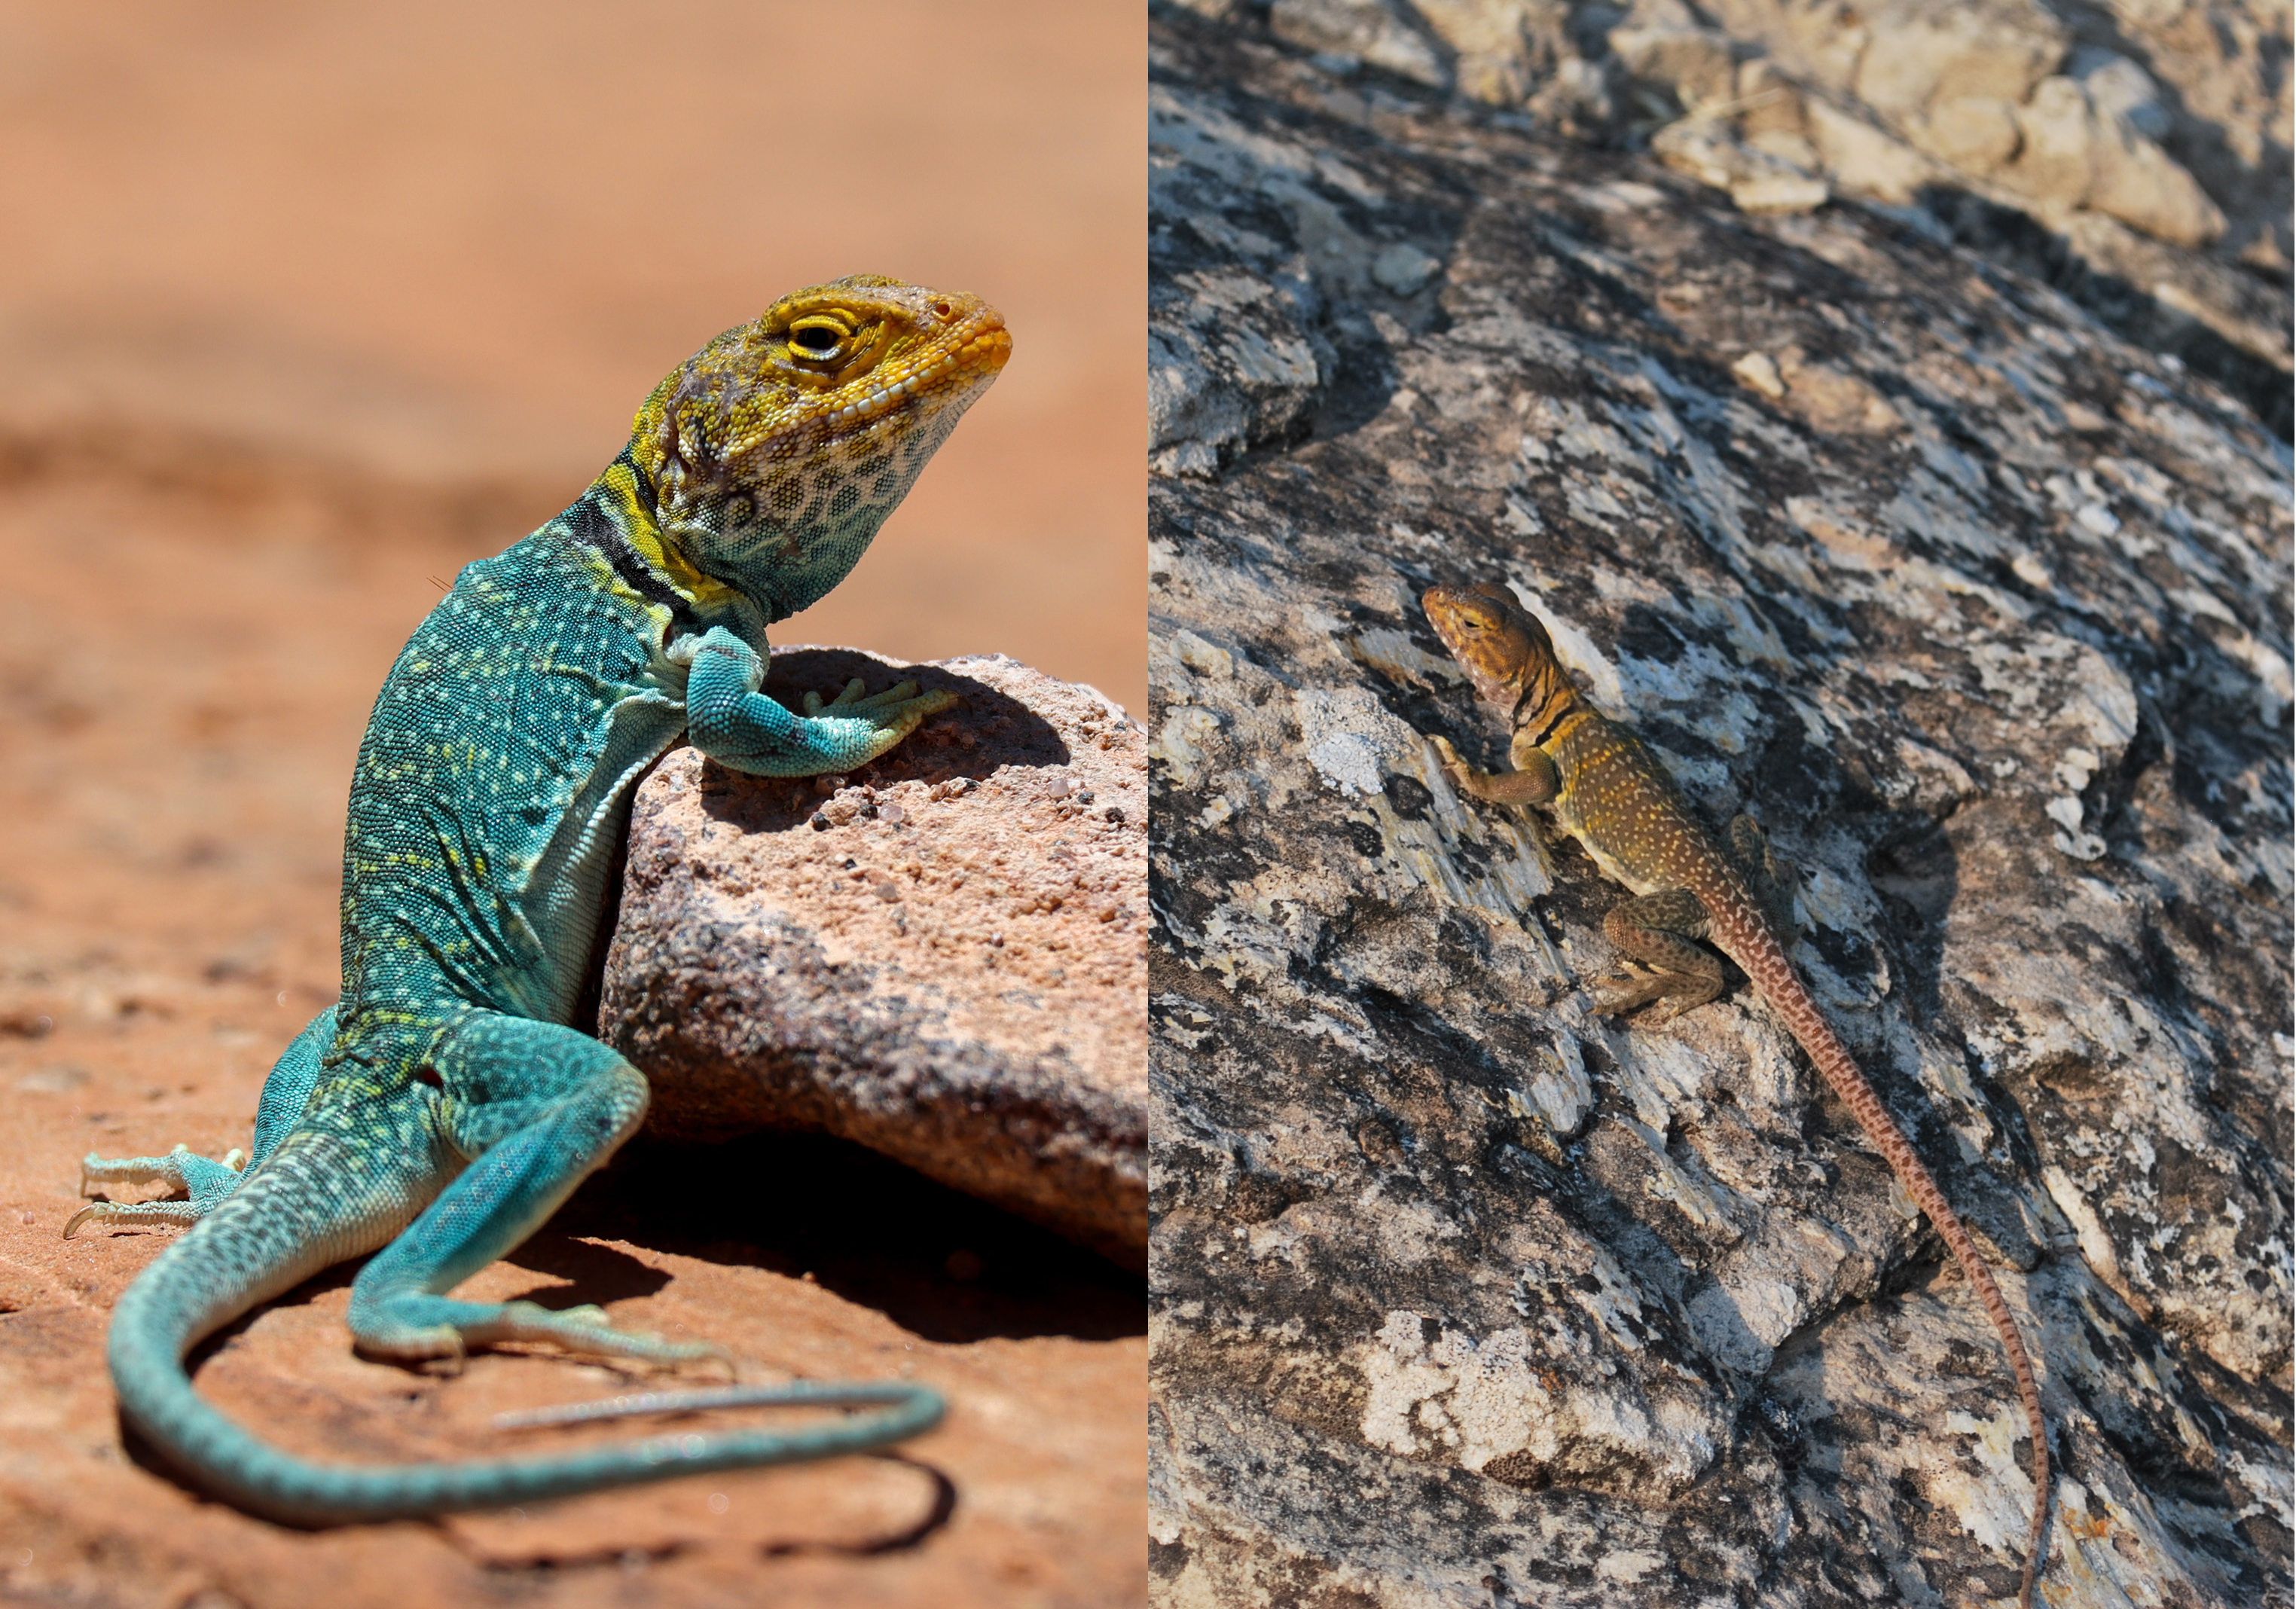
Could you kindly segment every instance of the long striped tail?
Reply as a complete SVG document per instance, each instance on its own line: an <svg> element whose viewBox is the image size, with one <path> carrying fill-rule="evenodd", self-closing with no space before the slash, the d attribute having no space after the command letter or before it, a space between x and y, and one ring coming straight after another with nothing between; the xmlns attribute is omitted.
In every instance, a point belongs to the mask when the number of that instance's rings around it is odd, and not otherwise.
<svg viewBox="0 0 2296 1609"><path fill-rule="evenodd" d="M1717 915L1714 932L1718 942L1744 968L1787 1025L1948 1244L1995 1328L2010 1365L2032 1436L2035 1493L2029 1543L2018 1601L2021 1609L2030 1609L2037 1576L2043 1560L2050 1487L2050 1452L2047 1430L2033 1371L2021 1336L1988 1268L1960 1219L1857 1065L1840 1042L1779 946L1747 906L1734 922Z"/></svg>

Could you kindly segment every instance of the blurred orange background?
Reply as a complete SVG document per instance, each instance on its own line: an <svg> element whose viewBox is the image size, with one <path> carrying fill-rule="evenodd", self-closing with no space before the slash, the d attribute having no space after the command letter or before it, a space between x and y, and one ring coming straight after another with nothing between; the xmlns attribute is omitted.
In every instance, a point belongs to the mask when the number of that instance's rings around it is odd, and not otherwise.
<svg viewBox="0 0 2296 1609"><path fill-rule="evenodd" d="M532 518L472 543L496 552L572 498L621 444L636 405L688 352L791 289L857 271L985 295L1014 330L1016 355L843 588L777 632L777 640L851 644L911 659L1003 651L1142 709L1144 697L1144 21L1134 8L1026 0L986 4L882 0L832 5L450 4L327 6L258 2L0 9L0 431L23 440L94 427L222 442L430 485L511 485Z"/></svg>

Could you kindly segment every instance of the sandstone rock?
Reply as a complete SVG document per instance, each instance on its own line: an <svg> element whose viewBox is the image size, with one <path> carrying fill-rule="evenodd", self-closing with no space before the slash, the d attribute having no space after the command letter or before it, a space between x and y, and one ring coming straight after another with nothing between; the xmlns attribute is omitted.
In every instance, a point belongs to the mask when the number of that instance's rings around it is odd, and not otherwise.
<svg viewBox="0 0 2296 1609"><path fill-rule="evenodd" d="M2079 46L2067 70L2080 78L2102 103L2122 107L2142 90L2112 65L2116 60L2133 62L2161 92L2152 118L2139 110L2130 120L2193 175L2229 220L2223 250L2276 276L2284 293L2290 262L2292 103L2289 62L2296 19L2276 0L2217 0L2204 4L2180 0L2076 0L2064 10Z"/></svg>
<svg viewBox="0 0 2296 1609"><path fill-rule="evenodd" d="M1929 188L1948 175L1934 159L1864 117L1842 110L1824 100L1812 96L1805 104L1805 120L1813 147L1818 152L1829 179L1843 194L1902 205L1915 204Z"/></svg>
<svg viewBox="0 0 2296 1609"><path fill-rule="evenodd" d="M1611 29L1607 37L1612 51L1630 76L1669 89L1686 111L1731 101L1736 84L1735 59L1730 39L1718 29L1693 26L1636 25L1632 21Z"/></svg>
<svg viewBox="0 0 2296 1609"><path fill-rule="evenodd" d="M2160 86L2138 63L2123 54L2090 46L2076 51L2067 68L2068 74L2079 80L2099 112L2118 117L2148 138L2158 140L2171 133L2175 121L2161 101Z"/></svg>
<svg viewBox="0 0 2296 1609"><path fill-rule="evenodd" d="M2051 209L2093 208L2169 243L2190 247L2202 246L2223 233L2226 219L2194 178L2119 113L2098 106L2083 83L2067 77L2051 77L2038 86L2029 103L2015 110L2021 147L2015 160L1999 168L1996 176L2002 184Z"/></svg>
<svg viewBox="0 0 2296 1609"><path fill-rule="evenodd" d="M1886 0L1881 6L1857 8L1857 25L1870 33L1849 87L1856 99L1896 127L1918 126L1934 100L1942 94L1989 97L2017 104L2062 60L2069 41L2065 28L2038 0L1964 0L1944 5L1933 0Z"/></svg>
<svg viewBox="0 0 2296 1609"><path fill-rule="evenodd" d="M2226 218L2194 177L2123 114L2098 103L2085 83L2084 94L2090 96L2092 127L2091 186L2085 204L2169 244L2195 248L2211 243L2226 231Z"/></svg>
<svg viewBox="0 0 2296 1609"><path fill-rule="evenodd" d="M1332 389L1308 439L1266 443L1213 477L1152 482L1155 1092L1151 1556L1157 1603L1628 1605L1999 1602L2013 1591L2030 1489L2013 1396L1982 1316L1883 1166L1746 985L1664 1027L1594 1016L1585 985L1612 965L1601 919L1619 892L1529 816L1456 796L1423 734L1497 762L1505 723L1472 701L1415 604L1428 583L1503 580L1542 616L1588 694L1658 747L1710 821L1751 809L1800 875L1799 965L1997 1264L2038 1356L2059 1463L2046 1591L2053 1605L2270 1604L2289 1594L2291 1100L2289 454L2224 391L2118 339L2055 291L1953 246L1911 212L1739 217L1648 160L1399 94L1357 114L1317 65L1241 30L1157 20L1151 47L1161 92L1221 143L1188 159L1248 195L1256 172L1342 174L1356 228L1410 234L1445 267L1426 289L1440 316L1409 324L1377 290L1315 283ZM1250 270L1207 242L1188 271Z"/></svg>
<svg viewBox="0 0 2296 1609"><path fill-rule="evenodd" d="M1794 214L1808 212L1824 204L1830 198L1830 189L1823 180L1792 171L1757 172L1737 179L1728 186L1728 193L1738 209L1747 213Z"/></svg>
<svg viewBox="0 0 2296 1609"><path fill-rule="evenodd" d="M899 668L848 650L794 649L775 653L767 691L794 702L800 689L834 689L857 674L882 685L900 673L965 699L854 777L783 781L744 776L677 750L641 786L634 810L627 879L603 987L599 1034L646 1071L654 1088L649 1129L672 1139L718 1139L767 1129L815 1129L857 1142L1136 1267L1144 1252L1144 932L1145 917L1144 735L1102 695L993 655Z"/></svg>

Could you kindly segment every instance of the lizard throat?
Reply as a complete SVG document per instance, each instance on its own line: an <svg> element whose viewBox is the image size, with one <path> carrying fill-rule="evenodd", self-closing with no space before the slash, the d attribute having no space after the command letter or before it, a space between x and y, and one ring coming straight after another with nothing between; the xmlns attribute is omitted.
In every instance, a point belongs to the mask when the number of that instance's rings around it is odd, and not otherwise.
<svg viewBox="0 0 2296 1609"><path fill-rule="evenodd" d="M1534 746L1543 746L1579 702L1576 691L1552 664L1540 667L1525 678L1525 685L1511 712L1510 727L1517 735L1527 735Z"/></svg>

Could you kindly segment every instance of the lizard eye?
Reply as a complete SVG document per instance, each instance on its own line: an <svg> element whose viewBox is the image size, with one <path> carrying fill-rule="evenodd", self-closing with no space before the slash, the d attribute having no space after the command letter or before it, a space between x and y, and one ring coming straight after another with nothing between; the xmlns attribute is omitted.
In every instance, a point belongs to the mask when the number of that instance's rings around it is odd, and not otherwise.
<svg viewBox="0 0 2296 1609"><path fill-rule="evenodd" d="M818 363L839 357L849 333L840 323L825 317L816 316L800 320L791 327L787 339L791 355L800 361Z"/></svg>

